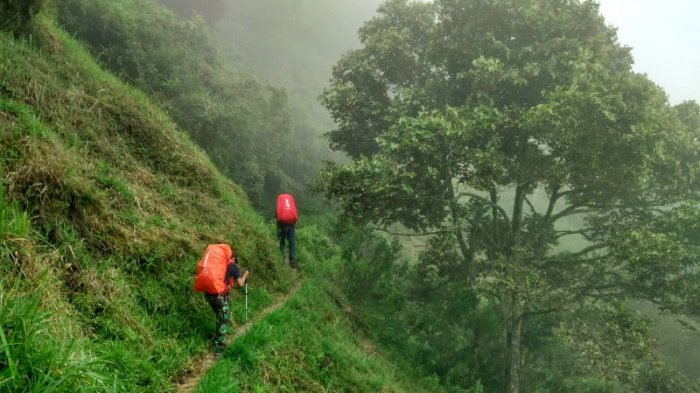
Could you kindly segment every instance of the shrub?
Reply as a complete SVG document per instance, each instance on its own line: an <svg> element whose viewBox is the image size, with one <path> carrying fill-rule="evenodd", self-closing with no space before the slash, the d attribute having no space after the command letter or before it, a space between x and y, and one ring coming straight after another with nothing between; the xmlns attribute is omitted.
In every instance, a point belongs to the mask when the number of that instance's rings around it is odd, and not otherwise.
<svg viewBox="0 0 700 393"><path fill-rule="evenodd" d="M13 32L17 34L22 33L31 19L41 8L43 0L5 0L0 3L0 29Z"/></svg>

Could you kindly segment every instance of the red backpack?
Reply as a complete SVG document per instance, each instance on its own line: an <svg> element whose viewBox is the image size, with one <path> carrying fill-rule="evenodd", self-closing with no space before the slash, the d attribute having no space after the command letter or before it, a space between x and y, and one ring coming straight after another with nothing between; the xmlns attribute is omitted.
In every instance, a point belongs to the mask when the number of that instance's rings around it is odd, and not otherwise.
<svg viewBox="0 0 700 393"><path fill-rule="evenodd" d="M276 218L278 223L287 224L295 224L298 219L298 215L294 199L290 194L281 194L277 197L276 212Z"/></svg>
<svg viewBox="0 0 700 393"><path fill-rule="evenodd" d="M197 265L197 272L195 277L194 288L195 291L204 292L208 294L221 294L227 291L227 283L225 283L225 278L228 264L232 256L232 251L229 245L225 244L214 244L208 245Z"/></svg>

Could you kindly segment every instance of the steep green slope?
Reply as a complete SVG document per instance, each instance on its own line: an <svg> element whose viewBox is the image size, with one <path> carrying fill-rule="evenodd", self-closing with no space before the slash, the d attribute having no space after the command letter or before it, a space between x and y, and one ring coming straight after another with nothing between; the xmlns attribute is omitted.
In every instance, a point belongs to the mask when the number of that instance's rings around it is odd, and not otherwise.
<svg viewBox="0 0 700 393"><path fill-rule="evenodd" d="M227 241L239 251L243 266L252 269L255 288L249 292L251 317L291 287L293 275L278 260L271 223L253 211L242 190L222 176L167 115L144 94L101 69L84 48L54 24L53 16L41 13L26 39L0 32L0 310L0 392L171 392L196 357L208 350L215 323L208 305L191 288L194 265L206 243ZM207 391L221 391L221 387L233 385L242 391L283 386L321 391L422 391L415 383L378 354L366 352L339 307L321 287L328 276L312 274L301 292L284 310L270 316L230 349L201 387ZM299 260L313 273L340 259L323 233L312 224L299 229ZM234 293L234 314L240 323L243 315L241 293Z"/></svg>
<svg viewBox="0 0 700 393"><path fill-rule="evenodd" d="M0 235L0 332L0 391L45 391L56 381L68 391L90 390L123 391L168 391L170 376L179 372L187 358L206 349L213 330L213 319L206 303L190 289L194 265L207 242L228 241L240 252L243 266L251 268L260 288L256 303L259 308L272 301L272 296L287 289L290 281L279 271L271 227L252 210L239 187L222 177L166 115L142 94L101 70L87 53L44 15L40 15L30 41L0 33L0 162L2 166L2 231ZM83 365L84 372L67 381L77 363Z"/></svg>

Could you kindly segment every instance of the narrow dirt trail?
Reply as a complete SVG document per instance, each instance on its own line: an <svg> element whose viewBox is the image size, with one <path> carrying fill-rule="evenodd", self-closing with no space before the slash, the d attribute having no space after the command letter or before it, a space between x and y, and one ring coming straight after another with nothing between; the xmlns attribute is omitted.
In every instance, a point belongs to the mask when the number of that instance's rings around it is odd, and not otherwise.
<svg viewBox="0 0 700 393"><path fill-rule="evenodd" d="M194 391L202 377L216 361L217 357L213 353L209 352L194 360L192 367L185 373L184 380L175 386L177 393L189 393ZM238 326L232 335L230 335L227 341L227 346L231 345L237 339L247 333L260 319L282 307L300 288L303 280L299 278L296 282L290 292L274 303L264 309L246 324Z"/></svg>

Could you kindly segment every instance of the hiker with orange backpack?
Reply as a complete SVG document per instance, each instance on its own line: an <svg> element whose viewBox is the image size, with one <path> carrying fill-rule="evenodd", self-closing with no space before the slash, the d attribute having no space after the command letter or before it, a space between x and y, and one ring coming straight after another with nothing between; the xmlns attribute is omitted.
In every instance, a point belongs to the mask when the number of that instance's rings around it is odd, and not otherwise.
<svg viewBox="0 0 700 393"><path fill-rule="evenodd" d="M285 255L285 240L288 244L289 250L289 255L287 261L292 268L298 269L295 251L295 225L298 219L298 215L294 198L289 194L282 193L277 198L275 217L277 222L278 236L280 243L280 252L283 259Z"/></svg>
<svg viewBox="0 0 700 393"><path fill-rule="evenodd" d="M248 269L242 274L237 263L237 253L231 250L230 246L226 244L212 244L207 247L198 264L194 287L196 291L204 292L205 298L210 305L216 316L216 331L214 339L214 348L216 352L221 352L225 347L225 337L231 330L230 325L231 315L230 311L229 292L236 285L245 286L249 275Z"/></svg>

